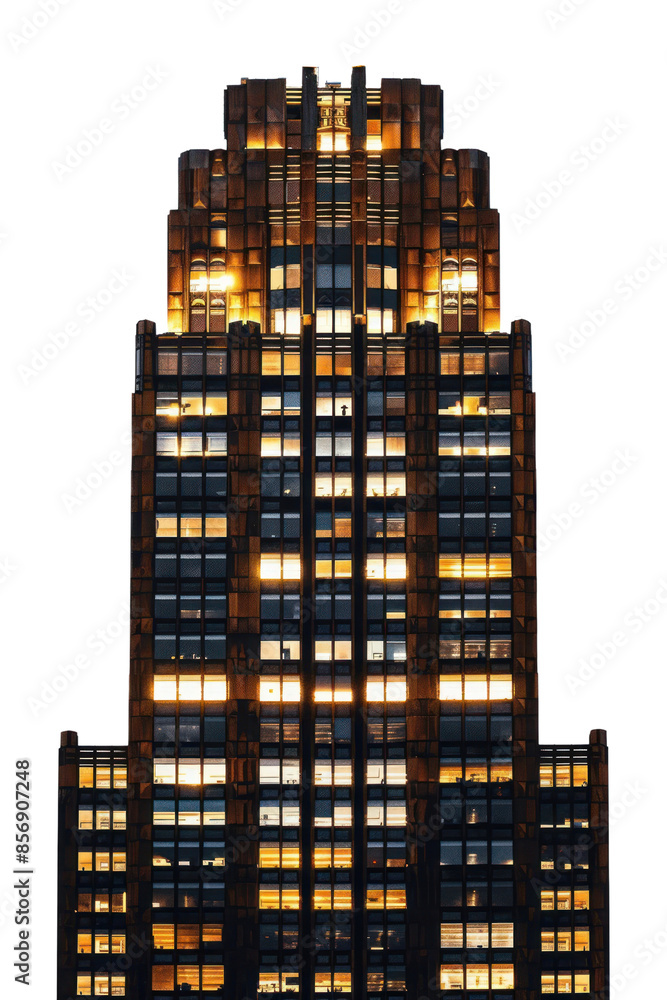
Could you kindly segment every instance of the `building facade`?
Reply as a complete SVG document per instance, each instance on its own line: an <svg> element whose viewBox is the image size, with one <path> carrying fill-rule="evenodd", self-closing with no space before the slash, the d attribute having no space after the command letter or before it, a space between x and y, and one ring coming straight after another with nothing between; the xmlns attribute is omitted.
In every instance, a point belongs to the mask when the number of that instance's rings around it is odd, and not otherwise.
<svg viewBox="0 0 667 1000"><path fill-rule="evenodd" d="M359 66L348 87L319 83L315 69L304 69L300 89L280 79L245 80L225 91L225 149L188 151L180 159L178 208L169 215L169 331L138 323L133 407L132 592L129 740L127 747L79 747L76 732L64 732L60 754L58 999L101 994L155 1000L212 993L236 1000L272 995L349 995L359 999L533 1000L555 992L607 997L608 967L607 750L604 730L577 746L540 746L536 660L535 417L529 323L520 319L499 333L499 214L489 206L489 158L481 151L444 148L442 91L413 79L387 79L371 90Z"/></svg>

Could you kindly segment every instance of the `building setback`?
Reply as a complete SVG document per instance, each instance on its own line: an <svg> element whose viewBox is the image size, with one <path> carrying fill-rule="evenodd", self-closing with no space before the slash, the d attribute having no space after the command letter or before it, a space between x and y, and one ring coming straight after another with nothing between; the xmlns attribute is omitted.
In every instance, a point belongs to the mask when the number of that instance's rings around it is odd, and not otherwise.
<svg viewBox="0 0 667 1000"><path fill-rule="evenodd" d="M225 149L191 150L180 157L178 208L168 216L169 331L160 335L148 320L138 323L133 409L131 662L128 747L80 747L76 732L64 732L60 749L58 999L99 994L154 1000L211 993L235 1000L269 994L422 1000L533 1000L551 993L608 994L607 746L602 729L578 746L539 745L536 659L535 424L530 325L521 319L499 332L499 214L489 206L489 159L482 151L442 148L443 92L416 79L387 79L371 90L359 66L349 86L319 84L315 69L305 68L300 89L280 79L245 80L225 91Z"/></svg>

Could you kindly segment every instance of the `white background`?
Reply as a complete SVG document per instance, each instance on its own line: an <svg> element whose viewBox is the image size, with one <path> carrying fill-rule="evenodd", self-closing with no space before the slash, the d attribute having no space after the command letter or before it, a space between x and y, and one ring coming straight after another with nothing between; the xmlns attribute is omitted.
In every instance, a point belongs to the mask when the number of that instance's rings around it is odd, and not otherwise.
<svg viewBox="0 0 667 1000"><path fill-rule="evenodd" d="M653 248L666 249L665 210L664 32L657 21L658 4L612 0L404 0L323 4L245 0L163 0L45 0L47 18L37 0L12 0L0 12L3 135L0 270L3 281L2 375L5 421L0 603L5 623L1 781L7 809L0 833L0 966L9 998L55 996L57 754L60 730L78 729L81 744L127 742L128 629L122 622L130 577L129 437L136 320L149 317L166 329L166 213L177 205L177 156L182 150L223 146L223 89L243 76L282 77L299 87L302 65L319 65L321 80L349 81L351 65L365 63L369 87L385 76L415 76L444 88L446 146L483 148L491 155L492 202L502 218L502 329L519 316L533 321L535 387L538 395L539 571L541 742L586 743L591 728L607 728L611 747L613 971L619 997L664 996L667 909L664 896L665 791L664 766L664 616L667 588L664 527L664 311L659 305L666 267L641 271ZM34 964L32 992L13 983L13 760L26 757L33 761ZM105 117L113 126L90 156L57 177L58 163ZM565 356L562 347L608 299L615 311ZM124 101L151 69L164 78L133 108ZM54 681L78 654L89 663L74 681ZM92 475L97 487L72 508L66 499ZM125 273L127 285L104 304L114 270ZM74 322L79 332L54 351L52 338ZM100 310L91 322L81 310L90 295ZM111 475L95 480L96 464L111 461ZM559 194L555 180L564 169L572 180ZM637 273L636 290L623 277Z"/></svg>

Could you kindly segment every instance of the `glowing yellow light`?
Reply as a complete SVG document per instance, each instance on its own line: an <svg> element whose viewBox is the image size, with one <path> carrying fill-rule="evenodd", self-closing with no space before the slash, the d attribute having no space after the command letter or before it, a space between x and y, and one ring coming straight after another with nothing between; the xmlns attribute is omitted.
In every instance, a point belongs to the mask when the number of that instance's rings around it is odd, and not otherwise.
<svg viewBox="0 0 667 1000"><path fill-rule="evenodd" d="M466 700L512 700L512 679L510 674L492 675L490 681L483 675L471 675L462 678L461 675L445 675L440 677L440 699L459 701L464 695Z"/></svg>
<svg viewBox="0 0 667 1000"><path fill-rule="evenodd" d="M511 576L511 556L491 556L487 565L486 557L466 557L462 565L461 557L440 555L439 560L439 577L444 578L461 578L462 576L466 579L503 578Z"/></svg>
<svg viewBox="0 0 667 1000"><path fill-rule="evenodd" d="M232 275L225 273L217 273L209 277L204 273L192 277L190 281L190 293L205 294L208 289L212 291L222 292L234 286L234 279Z"/></svg>
<svg viewBox="0 0 667 1000"><path fill-rule="evenodd" d="M260 579L272 579L299 580L301 573L301 567L299 557L287 555L283 556L282 561L280 556L266 555L262 555L260 562Z"/></svg>
<svg viewBox="0 0 667 1000"><path fill-rule="evenodd" d="M281 681L279 677L273 676L260 677L260 685L259 700L263 702L296 702L300 700L300 682L298 679L282 680L282 693L281 690Z"/></svg>
<svg viewBox="0 0 667 1000"><path fill-rule="evenodd" d="M458 292L460 285L460 278L456 272L444 272L442 280L442 292Z"/></svg>

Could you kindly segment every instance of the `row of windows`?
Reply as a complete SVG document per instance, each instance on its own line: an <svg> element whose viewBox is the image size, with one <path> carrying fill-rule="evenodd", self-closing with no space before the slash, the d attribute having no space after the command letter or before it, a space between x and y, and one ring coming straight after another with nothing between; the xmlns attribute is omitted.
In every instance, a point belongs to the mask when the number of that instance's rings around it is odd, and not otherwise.
<svg viewBox="0 0 667 1000"><path fill-rule="evenodd" d="M509 374L509 351L502 351L464 350L463 352L448 350L443 350L440 355L440 370L442 375L484 376L487 372L491 376L501 376Z"/></svg>
<svg viewBox="0 0 667 1000"><path fill-rule="evenodd" d="M301 894L298 888L273 887L259 889L259 909L275 909L298 910L301 906ZM343 886L331 888L326 886L316 887L313 892L313 909L318 910L352 910L352 888ZM365 909L369 910L388 909L405 909L407 904L406 899L406 890L402 888L368 888L365 893Z"/></svg>
<svg viewBox="0 0 667 1000"><path fill-rule="evenodd" d="M510 989L514 989L514 967L510 964L478 965L465 965L441 965L440 985L442 990L467 990Z"/></svg>
<svg viewBox="0 0 667 1000"><path fill-rule="evenodd" d="M125 975L115 975L101 974L93 976L85 973L81 973L77 975L77 983L76 990L77 996L125 996Z"/></svg>
<svg viewBox="0 0 667 1000"><path fill-rule="evenodd" d="M219 457L227 455L227 432L207 431L204 434L200 431L183 431L179 434L158 431L156 435L156 455L160 456L185 457L192 456Z"/></svg>
<svg viewBox="0 0 667 1000"><path fill-rule="evenodd" d="M209 348L205 351L185 348L181 350L160 345L158 349L158 375L200 376L205 373L210 376L221 376L227 373L227 351ZM500 350L468 350L460 351L442 350L440 356L441 375L485 376L505 376L509 374L509 352ZM330 309L322 308L316 310L315 317L316 331L326 334L334 330L338 333L350 333L352 329L352 314L350 309ZM383 311L392 314L392 310L369 309L367 313L367 333L393 333L383 321L393 318L384 316ZM290 325L272 332L283 334L300 334L301 316L298 307L279 311L288 316L283 322ZM286 355L297 366L290 365L291 370L282 372L279 364L271 364L268 371L263 365L262 375L300 375L299 363L300 355ZM271 352L279 356L282 352ZM181 356L179 373L179 352Z"/></svg>
<svg viewBox="0 0 667 1000"><path fill-rule="evenodd" d="M202 784L221 784L225 782L226 765L224 760L209 759L204 761L181 758L177 761L172 757L154 761L154 783L161 784L197 785ZM261 759L259 763L259 784L298 785L301 780L301 761L291 759L277 760ZM352 763L348 761L316 761L313 766L312 785L317 786L336 786L343 787L352 785ZM368 761L366 765L367 784L405 785L407 779L406 761L385 762Z"/></svg>
<svg viewBox="0 0 667 1000"><path fill-rule="evenodd" d="M169 701L220 701L226 699L227 687L226 678L217 674L199 675L177 674L154 676L154 700L158 702ZM483 675L469 674L464 676L444 675L440 677L440 699L446 701L489 701L510 700L512 696L512 680L510 675L500 674ZM298 702L301 698L301 683L298 677L268 675L259 677L259 700L263 702ZM369 679L366 683L366 700L370 702L405 702L407 697L407 682L404 678L387 677ZM317 677L314 701L352 702L352 691L349 678L337 678L334 688L329 678ZM405 659L405 640L367 640L367 654L369 659ZM338 659L349 659L351 655L351 640L336 640ZM326 640L319 644L328 648L318 650L317 661L331 658L332 641ZM80 787L92 787L92 775L81 775ZM126 772L123 784L113 787L126 787ZM392 644L400 649L391 649Z"/></svg>
<svg viewBox="0 0 667 1000"><path fill-rule="evenodd" d="M203 807L198 799L180 799L177 804L173 799L154 801L153 814L153 825L158 826L168 825L173 827L177 822L179 826L220 826L225 824L225 800L204 800Z"/></svg>
<svg viewBox="0 0 667 1000"><path fill-rule="evenodd" d="M443 416L472 416L505 415L510 414L510 392L489 392L488 395L481 391L465 391L441 392L438 396L438 415Z"/></svg>
<svg viewBox="0 0 667 1000"><path fill-rule="evenodd" d="M222 941L222 925L217 923L187 924L160 923L153 925L153 943L155 948L161 950L171 950L175 948L179 950L191 950L198 949L201 944L213 944Z"/></svg>
<svg viewBox="0 0 667 1000"><path fill-rule="evenodd" d="M77 899L77 913L126 913L126 893L124 892L100 892L95 894L84 892L79 893Z"/></svg>
<svg viewBox="0 0 667 1000"><path fill-rule="evenodd" d="M226 699L227 687L226 677L213 674L206 674L202 676L189 674L169 675L154 676L154 691L153 696L155 701L218 701Z"/></svg>
<svg viewBox="0 0 667 1000"><path fill-rule="evenodd" d="M96 766L84 765L79 766L79 788L109 788L122 789L127 787L127 765L101 765Z"/></svg>
<svg viewBox="0 0 667 1000"><path fill-rule="evenodd" d="M295 870L301 868L301 853L298 844L286 843L281 844L276 841L262 841L259 846L259 869L282 869ZM225 867L224 842L205 842L201 856L199 846L186 841L178 844L178 869L202 866L208 867ZM337 842L317 843L313 849L312 860L315 869L344 869L352 867L352 848L350 844ZM382 843L368 842L367 849L367 863L369 867L376 866L380 863L382 868L385 851L387 855L386 867L405 867L405 846L401 844L384 847ZM174 841L161 841L154 844L153 866L157 868L171 868L176 862L176 847Z"/></svg>
<svg viewBox="0 0 667 1000"><path fill-rule="evenodd" d="M442 949L483 948L512 948L514 943L514 924L504 922L484 923L480 922L466 923L447 922L441 924L441 945Z"/></svg>
<svg viewBox="0 0 667 1000"><path fill-rule="evenodd" d="M86 851L79 851L78 856L77 867L80 872L91 872L93 871L105 873L114 872L125 872L126 868L126 853L123 851L116 852L100 851L96 852Z"/></svg>
<svg viewBox="0 0 667 1000"><path fill-rule="evenodd" d="M196 909L201 905L204 910L216 910L224 908L225 904L224 884L220 882L212 882L201 884L193 882L181 882L177 887L172 883L162 883L153 887L152 906L154 910L174 909L175 905L178 909Z"/></svg>
<svg viewBox="0 0 667 1000"><path fill-rule="evenodd" d="M91 808L79 808L78 817L78 828L81 830L115 830L117 831L126 829L126 809L113 809L103 808L94 810Z"/></svg>
<svg viewBox="0 0 667 1000"><path fill-rule="evenodd" d="M540 764L540 787L585 787L588 783L588 764L581 764L566 763L562 764Z"/></svg>
<svg viewBox="0 0 667 1000"><path fill-rule="evenodd" d="M196 392L184 390L179 396L178 390L159 390L156 395L156 415L165 417L222 416L227 415L227 393L220 391L208 391L205 395L200 391Z"/></svg>
<svg viewBox="0 0 667 1000"><path fill-rule="evenodd" d="M184 993L194 991L211 992L221 994L224 982L224 967L220 965L205 965L200 967L193 965L179 965L175 967L168 965L154 965L152 973L152 990L173 990L178 987L179 993Z"/></svg>
<svg viewBox="0 0 667 1000"><path fill-rule="evenodd" d="M207 785L224 784L226 769L225 760L213 758L202 760L166 758L154 761L154 784ZM441 763L440 768L440 783L445 784L457 784L463 782L482 783L512 780L512 764L504 760L494 761L470 760L464 765L460 763ZM347 787L352 785L352 763L348 761L316 761L313 766L313 786ZM295 760L260 760L259 784L277 784L300 785L300 763ZM368 761L366 765L367 785L403 786L407 780L406 761ZM107 810L96 810L95 829L111 829L111 811ZM80 829L93 829L93 809L80 809L79 816ZM124 829L125 812L116 810L113 814L113 829ZM575 819L575 825L587 825L587 819Z"/></svg>
<svg viewBox="0 0 667 1000"><path fill-rule="evenodd" d="M571 974L567 973L554 975L543 973L541 977L541 986L543 994L547 994L562 993L566 994L575 993L582 993L586 994L590 992L590 973L579 973Z"/></svg>
<svg viewBox="0 0 667 1000"><path fill-rule="evenodd" d="M165 376L180 374L184 376L200 376L205 373L210 376L222 376L227 374L227 351L209 348L205 351L198 349L181 349L165 347L160 345L157 352L157 369L158 375ZM179 370L179 355L180 357L180 373Z"/></svg>
<svg viewBox="0 0 667 1000"><path fill-rule="evenodd" d="M589 907L589 890L582 890L541 890L540 897L541 905L541 909L545 911L562 910L587 910Z"/></svg>
<svg viewBox="0 0 667 1000"><path fill-rule="evenodd" d="M157 538L202 538L222 538L227 536L227 515L215 514L204 515L188 514L165 513L156 514L155 527L155 534Z"/></svg>
<svg viewBox="0 0 667 1000"><path fill-rule="evenodd" d="M513 846L511 840L497 840L491 842L490 849L486 841L474 841L468 840L465 845L460 842L454 842L442 841L440 845L440 865L459 865L465 864L470 866L491 864L496 865L513 865Z"/></svg>
<svg viewBox="0 0 667 1000"><path fill-rule="evenodd" d="M155 842L153 846L153 867L159 869L170 868L176 865L180 871L182 876L191 877L188 868L224 868L225 864L224 850L225 846L224 841L207 839L212 836L219 837L221 832L204 830L204 843L200 850L199 844L188 841L180 841L177 846L173 840Z"/></svg>
<svg viewBox="0 0 667 1000"><path fill-rule="evenodd" d="M77 952L80 954L121 954L125 953L126 947L126 937L124 933L116 933L110 934L106 932L93 934L90 932L79 932L77 935Z"/></svg>
<svg viewBox="0 0 667 1000"><path fill-rule="evenodd" d="M588 928L581 928L577 927L573 931L569 929L541 930L541 950L547 952L559 951L557 952L581 951L586 952L590 950L590 932Z"/></svg>
<svg viewBox="0 0 667 1000"><path fill-rule="evenodd" d="M579 803L542 803L540 810L540 828L555 828L559 829L570 828L587 828L589 824L589 809L587 801Z"/></svg>
<svg viewBox="0 0 667 1000"><path fill-rule="evenodd" d="M204 488L206 497L210 500L224 498L227 493L227 472L215 472L208 469L205 476L200 470L196 471L191 470L192 463L186 460L182 463L180 475L176 472L157 471L155 481L156 497L177 497L180 482L181 498L187 502L202 497ZM158 462L172 464L168 459L160 458Z"/></svg>

